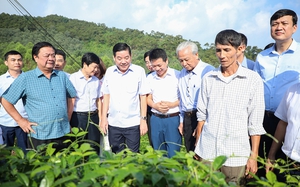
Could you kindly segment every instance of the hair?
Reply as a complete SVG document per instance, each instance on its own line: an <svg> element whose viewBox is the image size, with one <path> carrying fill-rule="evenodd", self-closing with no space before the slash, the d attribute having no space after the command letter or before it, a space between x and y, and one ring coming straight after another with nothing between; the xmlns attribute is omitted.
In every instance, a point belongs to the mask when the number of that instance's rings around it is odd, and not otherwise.
<svg viewBox="0 0 300 187"><path fill-rule="evenodd" d="M297 25L298 18L296 13L292 10L288 9L281 9L277 11L271 16L270 21L270 26L272 23L272 21L276 20L284 16L292 16L293 25Z"/></svg>
<svg viewBox="0 0 300 187"><path fill-rule="evenodd" d="M130 56L131 56L131 51L130 46L125 43L118 43L114 45L113 49L113 53L114 57L116 56L116 52L122 51L126 51L127 50L128 51Z"/></svg>
<svg viewBox="0 0 300 187"><path fill-rule="evenodd" d="M221 31L217 34L217 35L215 39L215 45L219 44L224 45L230 45L237 49L240 45L242 40L240 34L234 30L230 29L225 30Z"/></svg>
<svg viewBox="0 0 300 187"><path fill-rule="evenodd" d="M12 51L7 51L9 52L5 53L4 58L7 62L9 55L20 55L21 57L22 58L23 58L22 54L19 52L15 50L10 50Z"/></svg>
<svg viewBox="0 0 300 187"><path fill-rule="evenodd" d="M102 59L99 57L100 63L99 67L100 71L99 77L98 75L99 80L102 79L106 72L106 67Z"/></svg>
<svg viewBox="0 0 300 187"><path fill-rule="evenodd" d="M198 49L197 45L193 42L189 41L185 41L181 43L177 46L176 51L176 52L177 57L179 52L180 51L188 47L192 47L191 48L193 54L197 54L198 53Z"/></svg>
<svg viewBox="0 0 300 187"><path fill-rule="evenodd" d="M163 61L166 62L168 58L167 59L167 55L165 51L166 50L164 50L160 48L156 48L154 49L153 49L150 51L149 58L150 61L160 59L158 58L162 58Z"/></svg>
<svg viewBox="0 0 300 187"><path fill-rule="evenodd" d="M247 45L247 40L248 42L246 35L245 35L242 33L240 33L241 37L241 46L243 43L246 47Z"/></svg>
<svg viewBox="0 0 300 187"><path fill-rule="evenodd" d="M56 48L56 52L55 50L56 55L60 55L63 56L63 59L66 60L66 54L63 50L57 49Z"/></svg>
<svg viewBox="0 0 300 187"><path fill-rule="evenodd" d="M44 47L50 47L54 49L55 52L55 48L51 43L47 42L39 42L35 44L32 49L32 58L34 61L34 56L38 56L40 49Z"/></svg>
<svg viewBox="0 0 300 187"><path fill-rule="evenodd" d="M81 59L82 63L82 68L84 65L85 64L88 66L93 63L95 63L99 65L100 65L100 59L96 54L89 52L87 53L85 53L82 57L82 61Z"/></svg>
<svg viewBox="0 0 300 187"><path fill-rule="evenodd" d="M149 56L151 51L152 50L145 52L144 55L144 61L145 59L145 58Z"/></svg>
<svg viewBox="0 0 300 187"><path fill-rule="evenodd" d="M264 50L269 48L273 46L274 44L275 43L271 43L267 44L264 48Z"/></svg>

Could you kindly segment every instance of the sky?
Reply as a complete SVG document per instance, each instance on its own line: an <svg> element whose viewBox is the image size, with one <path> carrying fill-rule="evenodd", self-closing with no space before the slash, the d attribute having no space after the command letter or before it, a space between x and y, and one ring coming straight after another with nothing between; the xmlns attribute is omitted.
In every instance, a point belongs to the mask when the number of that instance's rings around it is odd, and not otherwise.
<svg viewBox="0 0 300 187"><path fill-rule="evenodd" d="M187 40L198 41L203 48L205 43L212 44L217 33L225 29L233 29L246 35L248 39L248 45L263 48L274 40L270 36L270 27L269 20L273 13L280 9L287 8L295 11L300 19L300 0L17 0L32 16L37 17L37 16L44 17L48 15L54 14L72 19L83 20L96 23L104 24L108 27L113 27L121 29L127 29L125 28L135 29L149 33L153 31L175 36L180 35ZM22 15L11 5L10 1L17 2L14 0L0 0L0 13L4 13ZM300 42L300 31L298 27L297 32L292 36L296 41Z"/></svg>

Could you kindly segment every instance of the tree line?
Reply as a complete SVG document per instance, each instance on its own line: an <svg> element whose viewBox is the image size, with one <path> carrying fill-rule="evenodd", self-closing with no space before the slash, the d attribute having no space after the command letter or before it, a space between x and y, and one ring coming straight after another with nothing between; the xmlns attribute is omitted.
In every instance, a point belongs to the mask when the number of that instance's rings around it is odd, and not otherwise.
<svg viewBox="0 0 300 187"><path fill-rule="evenodd" d="M176 57L175 51L178 44L186 40L180 35L174 36L154 31L148 33L140 30L127 28L123 30L114 27L110 28L102 23L96 23L84 21L76 19L71 19L61 16L55 15L51 15L44 17L34 17L13 15L2 13L0 16L0 57L4 63L4 54L10 50L17 50L23 54L24 70L25 71L35 68L35 63L31 57L31 51L34 44L41 41L46 41L51 43L57 48L64 50L67 54L67 64L64 71L72 73L78 70L81 66L81 58L84 53L89 52L93 52L101 57L107 67L113 65L112 48L117 42L124 42L130 45L132 49L132 62L145 68L143 58L143 54L150 49L158 47L162 48L167 52L170 67L180 70L181 67ZM192 41L196 43L199 49L199 55L202 61L206 62L214 66L218 66L218 61L215 55L215 48L213 43L210 44L206 43L202 46L198 41ZM261 50L257 47L248 46L245 53L249 59L255 60L256 56ZM0 74L5 73L7 69L3 62L0 65Z"/></svg>

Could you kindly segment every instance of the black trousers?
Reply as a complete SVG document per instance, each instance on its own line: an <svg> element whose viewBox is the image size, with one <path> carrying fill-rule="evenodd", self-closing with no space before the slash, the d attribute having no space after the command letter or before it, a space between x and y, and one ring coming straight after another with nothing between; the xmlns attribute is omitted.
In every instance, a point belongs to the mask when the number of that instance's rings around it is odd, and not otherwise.
<svg viewBox="0 0 300 187"><path fill-rule="evenodd" d="M71 125L71 127L77 127L82 129L88 132L85 136L84 139L91 140L97 143L98 144L100 144L100 136L101 134L99 128L99 118L97 113L93 114L90 115L90 122L89 120L89 116L82 113L73 112L70 123ZM100 148L98 145L94 144L91 143L92 146L96 151L99 155L100 149Z"/></svg>
<svg viewBox="0 0 300 187"><path fill-rule="evenodd" d="M269 151L271 147L273 140L270 136L270 135L273 137L275 133L278 123L281 120L275 116L274 113L266 111L264 117L263 126L264 128L267 133L266 135L262 135L261 137L259 149L259 157L260 157L266 160L267 156L268 158ZM257 174L260 177L265 177L266 172L265 171L265 166L261 163L258 162L258 166L259 168ZM276 158L276 159L281 158L285 158L285 154L283 153L281 149L277 151Z"/></svg>
<svg viewBox="0 0 300 187"><path fill-rule="evenodd" d="M40 140L32 137L28 137L27 142L29 150L30 149L37 149L38 146L44 144L54 143L52 147L56 149L54 153L54 154L59 151L63 149L68 147L71 144L69 143L64 143L65 140L69 139L69 137L65 136L62 137L54 139Z"/></svg>
<svg viewBox="0 0 300 187"><path fill-rule="evenodd" d="M184 114L183 127L184 139L185 147L187 152L196 150L195 149L195 142L196 140L194 136L192 135L197 126L198 122L197 121L196 111L195 111L191 113L186 113Z"/></svg>

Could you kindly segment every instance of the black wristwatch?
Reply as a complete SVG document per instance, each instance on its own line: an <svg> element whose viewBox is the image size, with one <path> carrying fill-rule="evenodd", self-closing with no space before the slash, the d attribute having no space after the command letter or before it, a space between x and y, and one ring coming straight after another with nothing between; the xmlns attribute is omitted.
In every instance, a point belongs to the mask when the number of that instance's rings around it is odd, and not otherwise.
<svg viewBox="0 0 300 187"><path fill-rule="evenodd" d="M147 117L145 116L141 116L142 121L143 120L147 120Z"/></svg>

